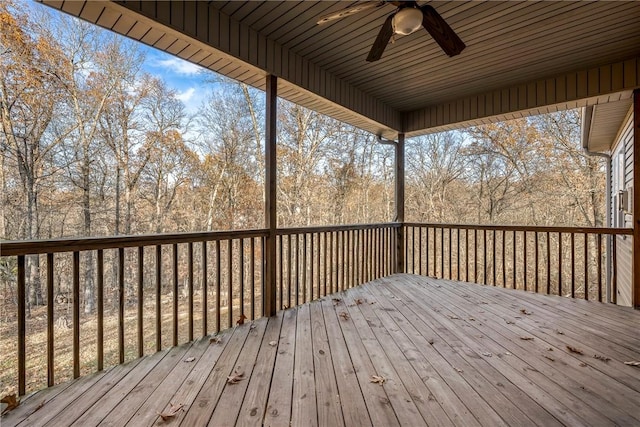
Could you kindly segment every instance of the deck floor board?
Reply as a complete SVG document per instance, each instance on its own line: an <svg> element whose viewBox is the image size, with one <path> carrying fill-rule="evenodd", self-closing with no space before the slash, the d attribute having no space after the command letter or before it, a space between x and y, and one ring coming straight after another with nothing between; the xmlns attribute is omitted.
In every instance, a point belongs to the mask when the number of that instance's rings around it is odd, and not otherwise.
<svg viewBox="0 0 640 427"><path fill-rule="evenodd" d="M2 426L79 425L195 425L342 426L445 425L467 426L640 425L640 368L624 365L625 361L640 361L640 312L599 303L404 274L379 279L353 289L221 332L217 343L208 337L43 391L24 399L22 405L2 418ZM172 420L165 423L157 416L174 405L185 405ZM227 377L237 370L246 375L238 384L227 384ZM383 385L371 382L373 374L386 377ZM572 353L566 346L582 349L583 354Z"/></svg>

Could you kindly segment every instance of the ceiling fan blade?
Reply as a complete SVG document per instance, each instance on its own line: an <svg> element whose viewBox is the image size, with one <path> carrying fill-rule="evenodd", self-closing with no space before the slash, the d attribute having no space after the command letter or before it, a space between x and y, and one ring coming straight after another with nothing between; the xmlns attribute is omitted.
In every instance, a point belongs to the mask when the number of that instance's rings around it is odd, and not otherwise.
<svg viewBox="0 0 640 427"><path fill-rule="evenodd" d="M387 2L383 1L369 1L367 2L360 2L335 12L330 13L323 16L317 21L317 24L323 24L327 22L343 18L350 15L358 13L364 11L376 8L383 6Z"/></svg>
<svg viewBox="0 0 640 427"><path fill-rule="evenodd" d="M380 30L372 47L368 55L366 60L369 62L373 62L379 60L382 56L383 53L393 34L392 20L395 15L395 13L387 17L387 18Z"/></svg>
<svg viewBox="0 0 640 427"><path fill-rule="evenodd" d="M436 11L434 8L429 5L425 5L420 8L423 13L423 26L430 34L448 56L452 57L461 53L466 46L464 43L445 21Z"/></svg>

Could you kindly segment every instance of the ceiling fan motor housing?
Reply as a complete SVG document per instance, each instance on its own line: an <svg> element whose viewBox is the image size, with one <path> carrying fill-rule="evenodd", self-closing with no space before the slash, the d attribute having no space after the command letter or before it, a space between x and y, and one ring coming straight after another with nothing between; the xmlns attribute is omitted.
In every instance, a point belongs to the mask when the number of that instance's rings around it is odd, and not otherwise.
<svg viewBox="0 0 640 427"><path fill-rule="evenodd" d="M392 21L394 33L401 35L409 35L416 31L422 26L423 14L421 10L413 7L406 7L399 10L394 16Z"/></svg>

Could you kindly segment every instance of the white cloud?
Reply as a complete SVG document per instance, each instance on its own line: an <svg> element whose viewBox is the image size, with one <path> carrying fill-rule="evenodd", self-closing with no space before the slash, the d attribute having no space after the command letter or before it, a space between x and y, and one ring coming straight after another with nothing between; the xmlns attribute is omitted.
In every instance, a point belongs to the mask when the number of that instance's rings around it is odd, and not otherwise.
<svg viewBox="0 0 640 427"><path fill-rule="evenodd" d="M171 58L157 59L153 65L159 68L163 68L169 71L177 74L182 75L192 76L197 74L203 69L199 66L179 58L175 57L169 57Z"/></svg>
<svg viewBox="0 0 640 427"><path fill-rule="evenodd" d="M189 102L193 97L195 93L195 88L191 87L186 90L181 92L177 92L176 98L186 104L190 103Z"/></svg>

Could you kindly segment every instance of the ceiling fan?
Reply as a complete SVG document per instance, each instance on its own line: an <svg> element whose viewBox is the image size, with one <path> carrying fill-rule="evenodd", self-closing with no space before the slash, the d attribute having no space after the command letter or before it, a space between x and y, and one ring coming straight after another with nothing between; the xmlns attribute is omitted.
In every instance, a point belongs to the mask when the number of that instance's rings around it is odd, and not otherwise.
<svg viewBox="0 0 640 427"><path fill-rule="evenodd" d="M452 57L460 54L466 46L463 42L434 8L427 4L418 6L416 1L367 1L360 2L333 13L324 16L319 19L318 24L322 24L354 14L381 7L388 3L392 4L397 7L396 11L387 17L379 32L366 60L372 62L379 60L389 42L394 34L403 35L409 35L416 31L423 26L448 56Z"/></svg>

